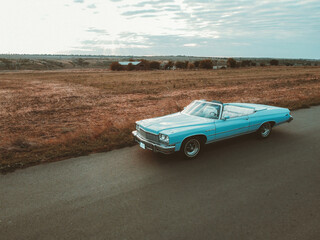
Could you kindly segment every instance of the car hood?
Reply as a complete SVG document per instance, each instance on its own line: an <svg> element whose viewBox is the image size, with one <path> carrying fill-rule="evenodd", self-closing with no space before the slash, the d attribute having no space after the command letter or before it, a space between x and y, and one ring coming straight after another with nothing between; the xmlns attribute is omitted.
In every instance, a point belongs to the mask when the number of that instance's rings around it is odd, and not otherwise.
<svg viewBox="0 0 320 240"><path fill-rule="evenodd" d="M149 119L143 120L137 122L142 128L148 131L155 133L159 133L160 131L167 130L177 130L177 132L179 128L205 124L210 123L211 123L215 120L199 117L193 116L182 113L178 112L180 113L176 113L156 118ZM174 132L176 131L171 131Z"/></svg>

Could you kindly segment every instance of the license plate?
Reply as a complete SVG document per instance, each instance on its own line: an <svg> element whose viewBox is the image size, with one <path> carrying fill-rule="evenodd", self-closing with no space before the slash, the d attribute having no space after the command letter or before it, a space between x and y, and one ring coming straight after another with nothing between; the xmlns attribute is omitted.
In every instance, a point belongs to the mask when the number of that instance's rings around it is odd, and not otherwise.
<svg viewBox="0 0 320 240"><path fill-rule="evenodd" d="M145 149L145 144L142 142L140 142L140 147L144 149Z"/></svg>

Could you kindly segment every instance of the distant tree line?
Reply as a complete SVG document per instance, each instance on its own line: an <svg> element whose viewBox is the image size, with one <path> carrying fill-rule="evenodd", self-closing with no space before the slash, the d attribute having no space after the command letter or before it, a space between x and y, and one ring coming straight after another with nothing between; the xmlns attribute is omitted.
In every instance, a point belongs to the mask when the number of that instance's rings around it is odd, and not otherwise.
<svg viewBox="0 0 320 240"><path fill-rule="evenodd" d="M193 62L187 61L167 61L163 62L155 61L150 61L143 59L137 60L141 63L134 66L131 62L127 65L122 65L118 62L111 62L110 69L114 71L121 71L128 70L126 71L139 70L161 70L184 69L213 69L215 65L217 68L221 69L230 68L251 67L260 66L267 66L265 65L277 66L279 65L279 61L275 59L272 59L268 62L262 62L258 63L252 60L247 60L237 61L233 58L228 58L224 65L217 67L217 62L210 59L198 60ZM293 66L287 63L283 65L289 66Z"/></svg>
<svg viewBox="0 0 320 240"><path fill-rule="evenodd" d="M260 66L316 66L320 65L320 61L297 59L242 59L236 58L206 59L192 61L186 60L168 61L164 60L155 61L157 60L135 59L130 59L126 61L140 61L138 65L131 63L127 65L122 65L118 62L114 62L110 59L98 58L78 58L74 57L69 59L46 59L10 58L0 57L0 70L43 70L60 69L83 68L109 68L114 71L120 71L127 70L125 71L144 70L163 70L186 69L194 70L201 69L214 69L237 68L242 68Z"/></svg>
<svg viewBox="0 0 320 240"><path fill-rule="evenodd" d="M141 59L139 64L135 65L134 66L131 62L127 65L122 65L118 62L112 62L110 66L110 69L114 71L121 71L125 70L129 71L136 70L163 70L182 69L212 69L214 64L212 60L210 59L206 59L198 61L191 62L187 61L165 61L161 63L162 62L156 61L150 61L143 59Z"/></svg>
<svg viewBox="0 0 320 240"><path fill-rule="evenodd" d="M258 66L258 63L251 60L247 60L237 61L233 58L228 58L227 61L227 67L232 68L247 67L251 67ZM277 66L279 65L279 61L275 59L272 59L267 63L272 66ZM259 66L266 66L266 62L260 62ZM286 64L284 64L287 66L290 66ZM293 66L293 65L294 64L290 65Z"/></svg>
<svg viewBox="0 0 320 240"><path fill-rule="evenodd" d="M89 62L81 58L74 59L71 61L63 61L47 59L26 59L28 58L14 59L0 58L0 70L28 70L26 69L35 70L48 70L68 68L79 67L89 67Z"/></svg>

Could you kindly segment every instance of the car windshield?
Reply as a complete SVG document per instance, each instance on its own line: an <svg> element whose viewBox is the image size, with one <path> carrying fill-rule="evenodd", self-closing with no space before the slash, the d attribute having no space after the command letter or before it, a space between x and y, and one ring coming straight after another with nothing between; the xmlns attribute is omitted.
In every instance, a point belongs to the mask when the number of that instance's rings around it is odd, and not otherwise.
<svg viewBox="0 0 320 240"><path fill-rule="evenodd" d="M219 104L215 104L210 102L200 101L194 101L183 110L182 113L195 116L206 118L214 119L218 119L220 113L221 107Z"/></svg>

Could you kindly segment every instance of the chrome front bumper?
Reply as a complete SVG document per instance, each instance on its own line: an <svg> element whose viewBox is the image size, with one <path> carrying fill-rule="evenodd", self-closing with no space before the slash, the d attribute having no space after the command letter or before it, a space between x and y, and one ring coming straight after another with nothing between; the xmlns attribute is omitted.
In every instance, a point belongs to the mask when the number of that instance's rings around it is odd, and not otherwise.
<svg viewBox="0 0 320 240"><path fill-rule="evenodd" d="M137 132L138 131L133 131L132 133L134 137L136 142L145 144L145 149L147 149L151 150L155 152L160 152L165 154L169 154L175 152L175 146L170 146L160 145L152 142L140 136Z"/></svg>
<svg viewBox="0 0 320 240"><path fill-rule="evenodd" d="M292 121L293 119L293 117L291 115L288 121L287 120L288 123Z"/></svg>

